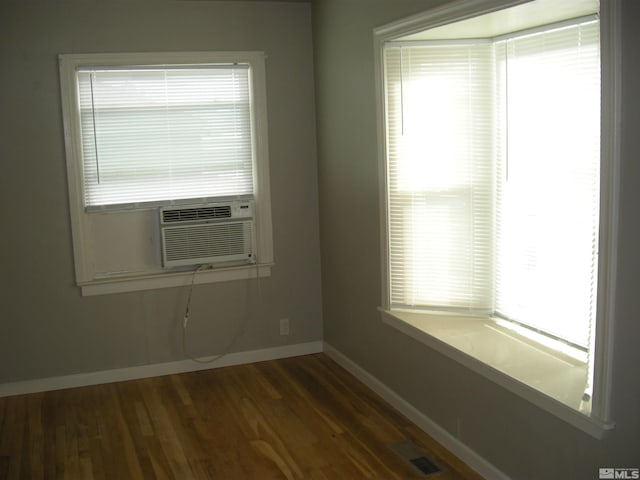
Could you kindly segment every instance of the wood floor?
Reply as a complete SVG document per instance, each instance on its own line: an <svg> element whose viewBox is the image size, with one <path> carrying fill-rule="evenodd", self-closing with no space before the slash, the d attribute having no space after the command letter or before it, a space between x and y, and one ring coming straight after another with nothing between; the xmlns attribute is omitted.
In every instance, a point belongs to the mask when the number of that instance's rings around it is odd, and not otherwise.
<svg viewBox="0 0 640 480"><path fill-rule="evenodd" d="M0 398L0 479L94 479L117 480L154 479L239 479L243 480L286 479L340 480L347 479L409 479L424 478L387 446L406 439L417 444L445 470L428 478L440 480L476 479L480 478L348 373L323 354L287 359L125 382L4 398Z"/></svg>

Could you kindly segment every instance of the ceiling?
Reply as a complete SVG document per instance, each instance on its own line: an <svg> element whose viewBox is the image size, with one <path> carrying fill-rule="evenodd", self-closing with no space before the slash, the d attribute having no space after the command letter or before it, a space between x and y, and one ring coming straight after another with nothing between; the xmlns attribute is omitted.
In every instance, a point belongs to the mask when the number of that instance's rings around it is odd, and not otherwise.
<svg viewBox="0 0 640 480"><path fill-rule="evenodd" d="M421 32L395 39L399 41L432 40L476 38L490 38L513 32L574 18L590 15L599 12L599 0L535 0L524 4L435 28L428 29Z"/></svg>

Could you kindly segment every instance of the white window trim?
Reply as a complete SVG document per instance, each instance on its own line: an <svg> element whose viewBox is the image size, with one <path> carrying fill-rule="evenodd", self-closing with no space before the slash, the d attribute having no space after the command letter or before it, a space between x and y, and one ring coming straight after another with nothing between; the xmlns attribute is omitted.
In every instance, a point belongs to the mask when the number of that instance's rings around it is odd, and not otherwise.
<svg viewBox="0 0 640 480"><path fill-rule="evenodd" d="M255 153L258 158L254 180L256 248L258 255L258 265L223 267L199 273L197 283L207 283L270 275L271 268L274 264L269 172L265 56L263 52L255 51L235 52L163 52L141 53L75 54L59 54L59 61L70 209L75 266L76 282L84 295L93 295L185 285L191 282L192 272L178 272L169 270L165 272L140 272L122 275L99 276L93 269L89 227L84 206L81 137L78 118L79 110L77 99L75 72L79 66L143 65L247 63L251 66L252 97L253 109L252 113Z"/></svg>
<svg viewBox="0 0 640 480"><path fill-rule="evenodd" d="M134 276L115 277L93 280L80 285L83 296L90 296L134 291L186 286L227 281L251 279L270 276L273 263L269 264L260 263L250 266L242 266L226 267L200 270L194 277L194 271L182 272L171 272Z"/></svg>
<svg viewBox="0 0 640 480"><path fill-rule="evenodd" d="M530 0L460 0L378 28L374 30L374 61L376 84L380 201L382 288L381 317L386 324L406 334L504 387L564 421L597 438L603 438L608 430L615 428L611 409L613 348L619 200L620 128L620 70L621 66L620 9L618 2L607 0L601 2L602 124L601 155L608 160L603 162L601 176L600 261L596 331L594 386L591 415L587 416L528 385L526 379L518 379L501 371L485 359L479 358L472 350L464 348L435 331L432 324L436 317L442 318L442 311L433 315L427 312L412 316L390 311L386 203L386 173L385 94L383 80L383 46L386 41L452 22L481 15L525 3ZM468 330L462 325L456 334L464 335ZM475 320L488 324L492 320L488 317ZM529 349L528 355L535 354L535 349ZM493 339L501 342L500 334ZM450 314L451 319L461 316Z"/></svg>

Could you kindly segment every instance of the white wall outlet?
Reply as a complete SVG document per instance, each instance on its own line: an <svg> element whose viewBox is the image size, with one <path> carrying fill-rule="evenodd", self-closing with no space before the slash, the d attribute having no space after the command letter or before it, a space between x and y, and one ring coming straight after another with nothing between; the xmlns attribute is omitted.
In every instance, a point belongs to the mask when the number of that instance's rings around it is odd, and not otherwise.
<svg viewBox="0 0 640 480"><path fill-rule="evenodd" d="M280 319L280 335L289 335L289 319L287 318L282 318L284 319Z"/></svg>

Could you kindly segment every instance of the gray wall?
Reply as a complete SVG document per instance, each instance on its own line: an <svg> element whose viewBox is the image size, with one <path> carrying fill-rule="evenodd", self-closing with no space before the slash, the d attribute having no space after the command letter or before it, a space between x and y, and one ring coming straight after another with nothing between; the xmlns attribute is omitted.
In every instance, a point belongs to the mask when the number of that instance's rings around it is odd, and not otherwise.
<svg viewBox="0 0 640 480"><path fill-rule="evenodd" d="M640 227L637 209L640 204L640 169L638 161L640 154L640 99L635 92L640 82L640 29L640 1L623 0L623 54L622 197L620 255L618 279L614 377L614 416L617 426L607 439L599 441L540 410L528 402L383 324L376 310L381 298L378 173L373 58L373 28L424 10L443 1L432 0L320 0L313 2L313 8L323 292L325 340L385 383L429 417L510 476L519 479L595 479L600 466L640 467L640 300L637 277L640 266Z"/></svg>
<svg viewBox="0 0 640 480"><path fill-rule="evenodd" d="M317 180L310 5L306 3L172 1L168 0L93 1L67 0L0 0L0 158L4 171L0 178L0 212L1 216L0 255L2 286L0 293L0 383L180 360L184 359L181 346L180 325L187 296L185 287L93 297L80 297L74 278L57 60L58 53L235 50L263 50L266 54L270 156L275 259L272 276L260 282L262 304L257 306L258 290L254 280L196 286L190 323L190 354L203 355L220 352L246 319L246 330L231 351L242 351L322 340ZM279 336L278 319L285 317L291 320L290 337Z"/></svg>

